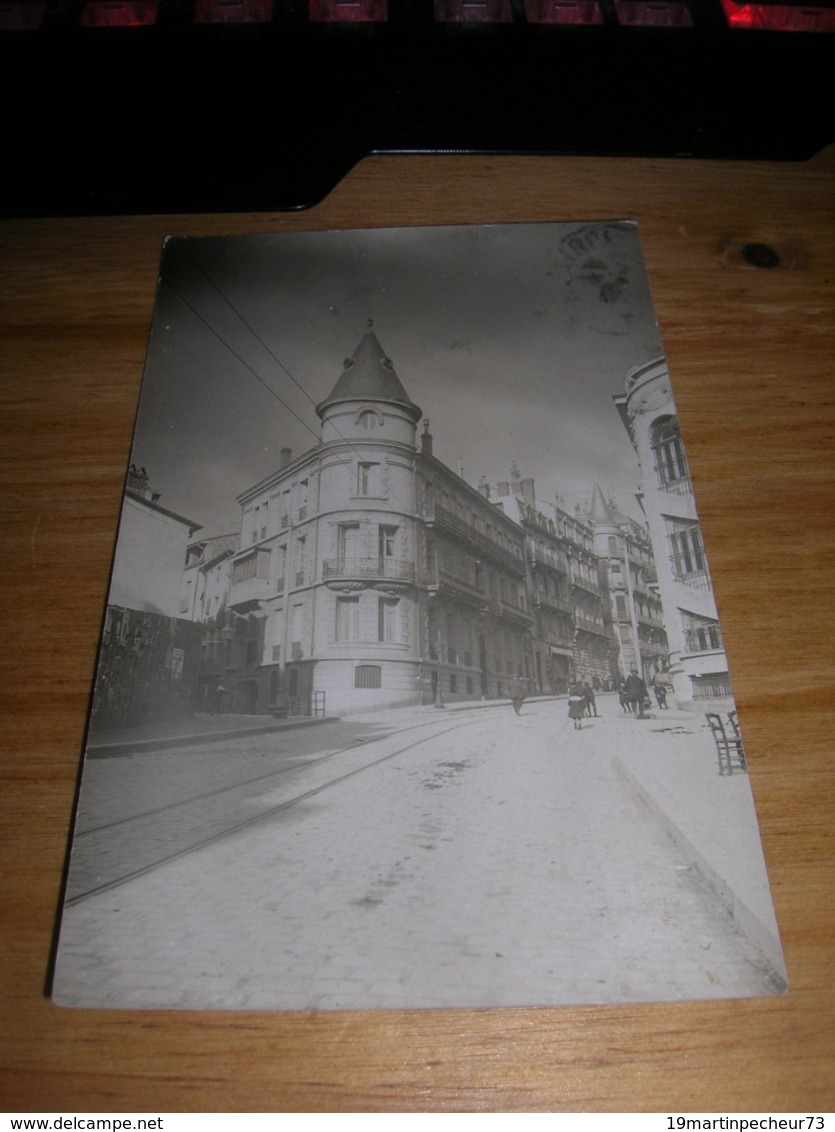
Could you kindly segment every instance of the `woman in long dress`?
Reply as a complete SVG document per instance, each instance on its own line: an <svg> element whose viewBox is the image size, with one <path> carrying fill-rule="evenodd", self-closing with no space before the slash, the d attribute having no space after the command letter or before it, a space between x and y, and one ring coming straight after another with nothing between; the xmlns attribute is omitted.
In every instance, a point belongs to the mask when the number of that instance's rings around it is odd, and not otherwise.
<svg viewBox="0 0 835 1132"><path fill-rule="evenodd" d="M568 702L569 716L574 722L574 729L582 729L582 719L584 715L586 707L586 698L582 686L576 682L570 686Z"/></svg>

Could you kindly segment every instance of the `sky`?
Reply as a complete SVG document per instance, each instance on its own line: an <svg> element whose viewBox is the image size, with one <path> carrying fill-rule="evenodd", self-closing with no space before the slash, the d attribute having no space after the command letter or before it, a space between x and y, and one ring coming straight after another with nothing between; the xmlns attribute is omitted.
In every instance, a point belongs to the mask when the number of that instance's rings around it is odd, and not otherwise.
<svg viewBox="0 0 835 1132"><path fill-rule="evenodd" d="M162 505L204 526L201 537L238 529L237 495L276 470L283 446L298 456L318 443L319 423L314 404L326 398L371 323L404 388L429 421L436 456L474 485L510 479L514 462L521 476L535 478L538 500L553 502L558 493L567 509L591 497L595 481L629 513L636 514L637 463L612 398L623 391L627 370L663 354L636 227L631 221L587 224L526 224L358 230L252 236L170 238L165 245L130 462L145 467Z"/></svg>

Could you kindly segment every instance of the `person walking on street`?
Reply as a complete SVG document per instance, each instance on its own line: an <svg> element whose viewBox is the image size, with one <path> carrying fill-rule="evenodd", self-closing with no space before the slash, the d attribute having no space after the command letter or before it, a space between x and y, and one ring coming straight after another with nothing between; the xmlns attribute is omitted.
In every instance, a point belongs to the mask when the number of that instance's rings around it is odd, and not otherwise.
<svg viewBox="0 0 835 1132"><path fill-rule="evenodd" d="M578 682L574 682L570 687L568 700L569 716L574 722L574 730L582 729L582 722L586 707L586 699L582 685Z"/></svg>
<svg viewBox="0 0 835 1132"><path fill-rule="evenodd" d="M595 692L587 680L581 685L586 702L586 715L597 717Z"/></svg>
<svg viewBox="0 0 835 1132"><path fill-rule="evenodd" d="M635 669L632 669L624 684L624 699L632 712L639 718L645 718L644 711L644 704L648 696L646 685Z"/></svg>
<svg viewBox="0 0 835 1132"><path fill-rule="evenodd" d="M522 706L525 698L525 692L524 685L520 677L514 676L511 682L511 700L514 711L517 716L520 715Z"/></svg>

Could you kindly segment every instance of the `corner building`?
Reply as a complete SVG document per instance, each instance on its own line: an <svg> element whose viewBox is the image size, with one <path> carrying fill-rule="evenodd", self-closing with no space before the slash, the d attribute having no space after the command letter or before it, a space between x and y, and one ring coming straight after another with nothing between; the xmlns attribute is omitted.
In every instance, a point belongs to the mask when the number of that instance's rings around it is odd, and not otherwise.
<svg viewBox="0 0 835 1132"><path fill-rule="evenodd" d="M330 395L316 407L322 424L321 443L297 459L283 449L279 470L237 497L242 509L240 548L232 560L225 630L230 639L226 679L233 711L307 713L315 705L340 713L438 700L508 695L511 677L526 674L530 664L522 531L433 455L427 421L419 444L416 434L422 410L410 399L374 333L369 330L347 362Z"/></svg>
<svg viewBox="0 0 835 1132"><path fill-rule="evenodd" d="M625 378L625 393L614 398L636 452L641 470L641 491L657 568L657 584L663 606L669 649L669 670L678 706L692 710L727 710L734 705L727 661L685 453L664 357L630 369Z"/></svg>

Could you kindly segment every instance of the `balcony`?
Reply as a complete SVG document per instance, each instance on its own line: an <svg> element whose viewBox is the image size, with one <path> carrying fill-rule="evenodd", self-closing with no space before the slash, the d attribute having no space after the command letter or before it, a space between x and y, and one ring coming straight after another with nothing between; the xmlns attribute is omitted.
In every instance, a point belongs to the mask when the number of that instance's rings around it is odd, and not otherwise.
<svg viewBox="0 0 835 1132"><path fill-rule="evenodd" d="M521 607L500 599L496 604L498 607L497 615L505 620L509 620L525 628L532 626L534 622L534 618L532 614L525 609Z"/></svg>
<svg viewBox="0 0 835 1132"><path fill-rule="evenodd" d="M416 571L414 562L410 560L376 556L355 556L323 561L323 580L358 580L378 582L383 581L399 583L414 584Z"/></svg>
<svg viewBox="0 0 835 1132"><path fill-rule="evenodd" d="M427 572L426 583L429 589L469 601L479 607L484 605L486 601L486 595L476 585L473 581L466 580L451 572L444 570L441 566L437 566Z"/></svg>
<svg viewBox="0 0 835 1132"><path fill-rule="evenodd" d="M464 541L470 547L476 547L482 554L490 557L496 562L522 577L525 573L525 564L520 554L519 558L466 522L440 506L435 505L434 514L424 516L425 522Z"/></svg>
<svg viewBox="0 0 835 1132"><path fill-rule="evenodd" d="M581 575L573 572L570 577L570 583L574 586L594 595L601 597L603 596L603 589L598 583L589 579L585 578Z"/></svg>
<svg viewBox="0 0 835 1132"><path fill-rule="evenodd" d="M555 610L562 613L573 615L574 609L574 604L566 598L550 595L544 592L538 592L535 598L536 605L542 607Z"/></svg>
<svg viewBox="0 0 835 1132"><path fill-rule="evenodd" d="M652 628L661 629L665 629L665 624L661 616L647 612L637 612L637 618L638 624Z"/></svg>
<svg viewBox="0 0 835 1132"><path fill-rule="evenodd" d="M270 553L265 550L255 550L233 561L229 603L230 607L240 613L256 608L260 602L266 599L274 592L269 579L269 571Z"/></svg>
<svg viewBox="0 0 835 1132"><path fill-rule="evenodd" d="M531 561L534 566L544 566L558 573L565 575L568 573L568 567L564 556L535 544L529 542L528 547L528 551Z"/></svg>
<svg viewBox="0 0 835 1132"><path fill-rule="evenodd" d="M608 638L610 634L605 625L601 622L580 616L576 616L575 619L576 630L599 636Z"/></svg>

